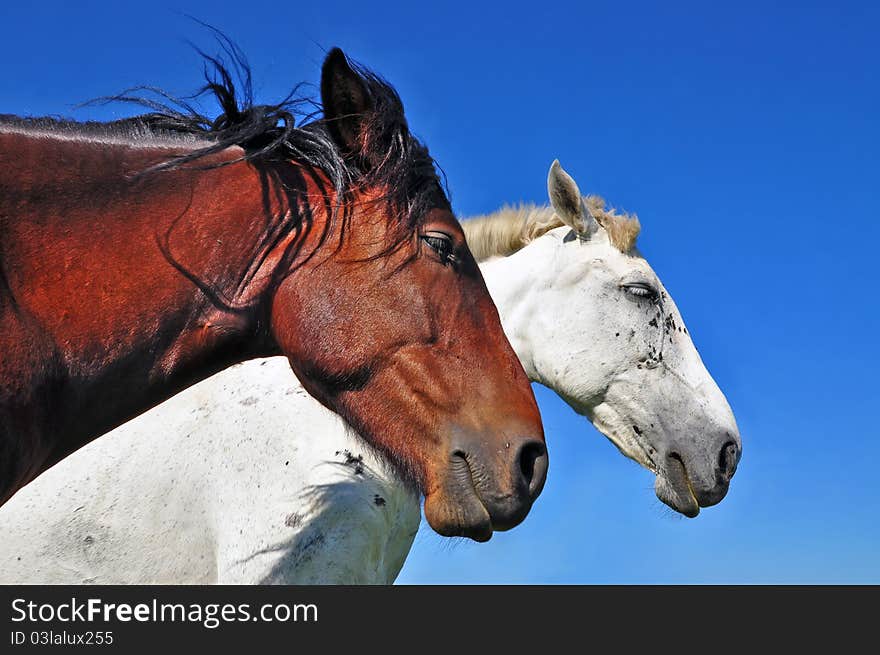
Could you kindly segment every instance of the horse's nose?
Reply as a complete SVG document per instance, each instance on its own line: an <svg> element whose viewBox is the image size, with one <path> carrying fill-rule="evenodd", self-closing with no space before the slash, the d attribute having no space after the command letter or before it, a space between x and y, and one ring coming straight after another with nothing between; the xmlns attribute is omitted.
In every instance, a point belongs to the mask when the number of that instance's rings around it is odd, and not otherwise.
<svg viewBox="0 0 880 655"><path fill-rule="evenodd" d="M492 458L469 458L475 486L491 518L494 530L507 530L519 524L528 513L534 501L542 491L548 468L548 460L546 448L542 441L528 437L520 438L509 438L500 450L500 457L495 456L496 462L507 474L502 474L494 481L476 471L485 463L490 462Z"/></svg>
<svg viewBox="0 0 880 655"><path fill-rule="evenodd" d="M716 479L719 485L724 485L728 484L735 473L741 456L741 448L733 441L728 441L723 446L718 457L718 463L716 471Z"/></svg>
<svg viewBox="0 0 880 655"><path fill-rule="evenodd" d="M520 485L527 490L530 501L534 501L541 492L545 482L548 468L548 458L545 445L540 441L530 439L523 442L520 446L514 461L514 479L519 479Z"/></svg>
<svg viewBox="0 0 880 655"><path fill-rule="evenodd" d="M527 516L535 500L541 492L545 482L548 468L548 457L546 447L539 435L511 431L496 436L496 440L462 439L458 444L453 440L448 469L443 482L444 492L460 506L466 501L475 508L474 501L478 504L488 520L480 529L489 528L487 533L480 532L475 538L486 540L494 530L504 531L515 527ZM458 523L447 532L441 532L436 526L437 520L431 526L442 534L472 534L462 531ZM453 511L460 514L462 510L458 506Z"/></svg>

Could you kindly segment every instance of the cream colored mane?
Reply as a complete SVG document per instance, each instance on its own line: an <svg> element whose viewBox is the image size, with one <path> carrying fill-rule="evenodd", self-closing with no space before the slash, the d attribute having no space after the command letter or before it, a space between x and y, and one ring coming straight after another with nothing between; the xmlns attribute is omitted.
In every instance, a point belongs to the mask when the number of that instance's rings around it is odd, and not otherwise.
<svg viewBox="0 0 880 655"><path fill-rule="evenodd" d="M516 207L506 206L493 213L464 220L462 224L469 247L478 262L497 256L509 256L550 230L564 225L551 206L521 205ZM636 215L616 214L614 210L606 208L604 199L598 196L585 196L584 201L594 217L606 231L612 244L622 252L627 253L634 247L641 225Z"/></svg>

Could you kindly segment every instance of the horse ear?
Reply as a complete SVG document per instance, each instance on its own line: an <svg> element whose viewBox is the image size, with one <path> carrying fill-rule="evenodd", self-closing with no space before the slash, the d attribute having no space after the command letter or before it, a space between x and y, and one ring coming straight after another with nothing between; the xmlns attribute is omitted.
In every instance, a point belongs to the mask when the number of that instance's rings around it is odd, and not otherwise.
<svg viewBox="0 0 880 655"><path fill-rule="evenodd" d="M584 202L578 187L574 180L561 166L557 158L552 164L548 174L548 192L551 204L560 219L576 233L581 239L587 239L599 229L600 225L592 215Z"/></svg>
<svg viewBox="0 0 880 655"><path fill-rule="evenodd" d="M327 56L322 66L321 83L321 95L324 117L330 135L343 152L347 154L358 153L362 147L362 133L367 114L373 110L374 104L363 78L358 72L351 67L346 56L340 48L333 48Z"/></svg>

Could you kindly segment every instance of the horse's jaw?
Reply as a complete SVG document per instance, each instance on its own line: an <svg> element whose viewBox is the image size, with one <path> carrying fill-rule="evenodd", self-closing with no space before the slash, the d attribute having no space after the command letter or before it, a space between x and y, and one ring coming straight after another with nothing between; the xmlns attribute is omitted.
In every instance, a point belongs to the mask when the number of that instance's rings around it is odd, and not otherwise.
<svg viewBox="0 0 880 655"><path fill-rule="evenodd" d="M714 384L707 389L690 389L682 379L667 371L642 369L613 383L601 403L585 409L585 413L596 428L611 441L626 456L655 474L654 490L658 499L677 512L690 518L696 517L702 508L717 504L725 497L741 451L737 426L725 398Z"/></svg>

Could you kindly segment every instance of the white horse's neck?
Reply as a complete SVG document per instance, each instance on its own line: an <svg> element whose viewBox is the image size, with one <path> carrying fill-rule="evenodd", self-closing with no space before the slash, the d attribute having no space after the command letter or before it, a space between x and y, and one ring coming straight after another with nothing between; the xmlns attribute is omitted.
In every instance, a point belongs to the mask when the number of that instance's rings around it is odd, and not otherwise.
<svg viewBox="0 0 880 655"><path fill-rule="evenodd" d="M519 251L505 257L498 257L480 262L480 268L492 298L499 312L505 333L519 358L530 380L548 385L548 377L542 372L540 362L535 349L541 346L536 340L536 324L542 320L541 304L546 302L547 286L553 281L547 272L548 262L553 260L553 250L556 246L556 239L548 237L538 239Z"/></svg>

